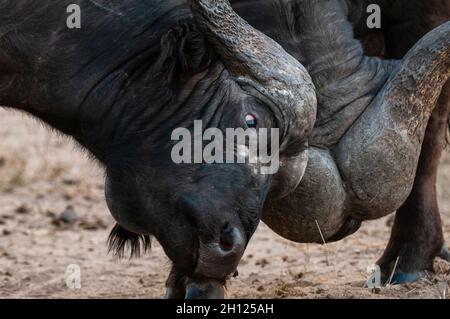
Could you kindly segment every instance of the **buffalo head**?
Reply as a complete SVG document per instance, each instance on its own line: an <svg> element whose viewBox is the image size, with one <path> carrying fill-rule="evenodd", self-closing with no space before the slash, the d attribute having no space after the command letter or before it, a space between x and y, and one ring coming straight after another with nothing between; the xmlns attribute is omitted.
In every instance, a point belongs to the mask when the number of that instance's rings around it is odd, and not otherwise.
<svg viewBox="0 0 450 319"><path fill-rule="evenodd" d="M139 128L119 145L120 155L110 153L107 162L106 197L110 210L120 226L122 234L126 232L154 236L161 244L168 257L173 261L174 273L185 278L211 278L221 281L234 272L252 235L257 228L266 196L271 189L278 197L287 194L298 185L306 168L307 158L307 142L314 125L316 113L316 100L314 87L308 74L299 62L284 51L280 45L253 28L237 15L226 0L190 0L190 4L195 22L190 24L191 31L172 29L161 41L176 40L170 51L186 50L201 62L198 68L184 72L182 77L155 91L154 102L160 113ZM261 174L251 163L206 163L204 159L190 163L173 161L173 148L177 145L171 138L183 128L196 135L196 121L202 120L201 134L212 127L226 134L227 129L279 129L280 170L275 174ZM165 99L161 104L161 94ZM192 151L196 147L192 141ZM156 82L152 85L164 85Z"/></svg>

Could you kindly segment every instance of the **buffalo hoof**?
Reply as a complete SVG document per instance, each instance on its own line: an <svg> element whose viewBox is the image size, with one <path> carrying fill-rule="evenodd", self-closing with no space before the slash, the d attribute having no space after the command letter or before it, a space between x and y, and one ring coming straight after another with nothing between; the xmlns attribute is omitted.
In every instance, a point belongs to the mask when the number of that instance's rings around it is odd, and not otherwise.
<svg viewBox="0 0 450 319"><path fill-rule="evenodd" d="M424 271L417 271L419 272L407 273L399 272L397 273L392 277L391 284L401 284L412 283L417 281L427 276L427 273ZM442 258L442 259L450 262L450 252L447 246L443 246L441 251L438 257Z"/></svg>
<svg viewBox="0 0 450 319"><path fill-rule="evenodd" d="M177 288L169 287L168 287L165 294L164 299L184 299L185 294L184 290L181 290Z"/></svg>
<svg viewBox="0 0 450 319"><path fill-rule="evenodd" d="M394 285L398 285L416 282L422 278L426 277L426 272L420 271L421 272L407 273L399 272L394 274L390 283L390 284Z"/></svg>
<svg viewBox="0 0 450 319"><path fill-rule="evenodd" d="M169 286L166 291L164 298L167 299L225 299L225 289L223 284L217 281L213 280L203 280L195 281L189 280L186 285L180 285L180 283L176 284L178 285Z"/></svg>
<svg viewBox="0 0 450 319"><path fill-rule="evenodd" d="M194 282L189 283L186 287L186 292L185 299L225 299L225 289L222 283L214 280L204 280L206 281Z"/></svg>
<svg viewBox="0 0 450 319"><path fill-rule="evenodd" d="M450 262L450 252L448 248L449 247L444 246L442 249L440 254L439 257L449 262Z"/></svg>

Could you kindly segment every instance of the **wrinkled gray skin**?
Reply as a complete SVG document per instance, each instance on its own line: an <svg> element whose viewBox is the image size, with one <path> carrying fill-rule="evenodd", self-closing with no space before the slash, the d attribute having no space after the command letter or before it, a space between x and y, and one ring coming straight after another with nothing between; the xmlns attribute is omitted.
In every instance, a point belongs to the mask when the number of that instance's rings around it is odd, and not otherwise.
<svg viewBox="0 0 450 319"><path fill-rule="evenodd" d="M293 241L304 243L323 243L317 224L326 241L334 241L345 237L356 231L364 220L376 219L390 214L399 208L411 192L427 124L442 88L450 74L450 21L426 35L401 61L388 61L364 56L362 45L354 37L352 26L347 19L349 13L345 1L333 0L296 0L295 5L301 16L294 24L296 29L292 31L289 52L306 67L315 84L318 103L317 120L309 139L307 166L303 179L296 187L291 187L297 183L282 184L292 176L299 176L294 165L286 168L273 178L272 189L264 209L263 220L278 234ZM280 10L289 6L289 1L276 1ZM279 23L290 18L288 9ZM195 1L204 4L203 10L208 11L207 1ZM219 17L206 14L213 21ZM281 187L284 192L276 192L277 187Z"/></svg>

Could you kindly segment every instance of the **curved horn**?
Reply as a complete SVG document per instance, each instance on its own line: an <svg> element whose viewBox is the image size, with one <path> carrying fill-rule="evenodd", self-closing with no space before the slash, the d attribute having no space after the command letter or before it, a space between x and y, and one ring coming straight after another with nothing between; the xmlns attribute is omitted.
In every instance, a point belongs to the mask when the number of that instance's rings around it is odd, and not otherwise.
<svg viewBox="0 0 450 319"><path fill-rule="evenodd" d="M291 56L277 43L252 27L233 11L228 0L188 0L198 24L206 34L208 39L213 45L229 71L240 83L249 85L271 100L279 108L285 128L283 136L289 135L287 143L305 143L315 124L317 104L314 85L307 71L296 59Z"/></svg>
<svg viewBox="0 0 450 319"><path fill-rule="evenodd" d="M450 76L450 21L428 33L408 53L393 72L385 85L377 95L371 104L340 142L335 153L341 166L341 171L350 185L355 196L355 201L365 207L366 215L373 213L373 217L381 211L388 212L395 211L400 203L405 201L411 190L427 125L443 88ZM376 182L372 176L377 176ZM395 194L391 193L395 189Z"/></svg>
<svg viewBox="0 0 450 319"><path fill-rule="evenodd" d="M450 22L447 22L429 33L417 43L415 47L405 56L400 66L391 76L386 85L377 97L381 107L397 125L402 125L407 129L410 136L417 136L419 141L422 141L426 126L444 85L450 76Z"/></svg>

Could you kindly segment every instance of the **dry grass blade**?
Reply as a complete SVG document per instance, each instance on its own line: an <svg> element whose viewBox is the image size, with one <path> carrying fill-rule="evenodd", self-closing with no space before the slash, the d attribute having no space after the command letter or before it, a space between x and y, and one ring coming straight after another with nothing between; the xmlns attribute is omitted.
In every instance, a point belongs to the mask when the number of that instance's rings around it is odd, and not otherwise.
<svg viewBox="0 0 450 319"><path fill-rule="evenodd" d="M386 286L390 286L392 284L392 280L397 269L400 257L401 256L398 256L394 265L394 267L387 283Z"/></svg>
<svg viewBox="0 0 450 319"><path fill-rule="evenodd" d="M315 222L319 231L321 238L325 247L326 255L326 263L328 267L330 265L329 260L329 254L328 247L322 232L319 224L317 220L315 220Z"/></svg>

